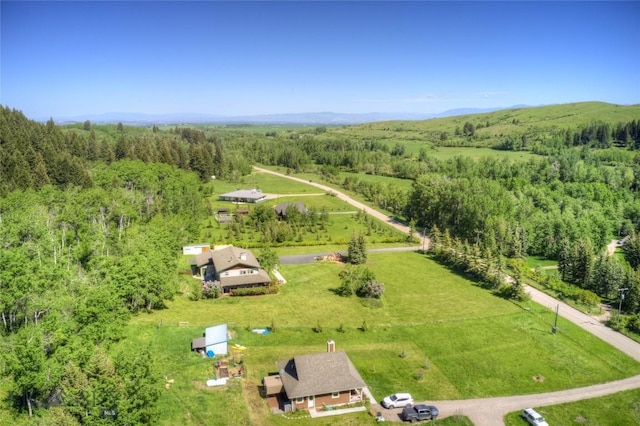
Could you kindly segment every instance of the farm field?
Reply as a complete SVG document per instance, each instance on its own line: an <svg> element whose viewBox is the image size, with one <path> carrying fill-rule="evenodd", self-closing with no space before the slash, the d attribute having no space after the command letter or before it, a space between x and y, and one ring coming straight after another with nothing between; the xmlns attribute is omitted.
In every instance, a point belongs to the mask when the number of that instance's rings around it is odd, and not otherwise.
<svg viewBox="0 0 640 426"><path fill-rule="evenodd" d="M181 296L166 305L168 309L134 317L128 327L128 338L121 344L150 346L158 358L162 375L176 381L161 397L159 408L164 424L201 424L198 419L209 418L213 412L221 424L233 424L240 419L256 424L281 424L282 418L270 414L258 391L261 378L274 370L276 361L292 355L325 351L326 340L334 339L339 350L345 350L377 398L401 390L412 392L420 400L454 399L544 392L588 385L630 376L640 372L640 365L573 325L560 319L558 334L552 335L553 313L532 303L516 304L496 297L419 253L370 253L367 265L385 285L386 291L381 307L372 307L355 298L338 297L331 290L339 285L338 273L344 266L336 264L281 265L280 270L288 281L277 295L246 298L229 298L192 302ZM234 383L226 389L206 390L201 385L211 376L213 362L190 352L190 340L202 334L204 327L226 322L234 334L231 342L247 346L243 359L248 375L242 386ZM339 419L337 424L356 424L369 417L367 413ZM255 335L251 328L274 327L269 335Z"/></svg>

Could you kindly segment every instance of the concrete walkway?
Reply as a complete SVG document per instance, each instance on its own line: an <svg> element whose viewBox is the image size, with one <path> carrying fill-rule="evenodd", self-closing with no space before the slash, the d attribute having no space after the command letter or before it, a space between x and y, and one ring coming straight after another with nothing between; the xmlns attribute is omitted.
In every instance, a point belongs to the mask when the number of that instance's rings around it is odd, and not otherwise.
<svg viewBox="0 0 640 426"><path fill-rule="evenodd" d="M319 411L313 410L310 411L310 417L315 418L333 416L340 415L357 412L363 411L367 410L365 406L361 406L357 407L349 408L323 411Z"/></svg>

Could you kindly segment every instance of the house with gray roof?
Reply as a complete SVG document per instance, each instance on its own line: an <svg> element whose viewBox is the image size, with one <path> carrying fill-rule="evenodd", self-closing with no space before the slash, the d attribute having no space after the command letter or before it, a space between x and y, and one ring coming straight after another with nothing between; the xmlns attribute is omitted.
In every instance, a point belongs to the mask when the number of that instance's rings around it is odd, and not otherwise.
<svg viewBox="0 0 640 426"><path fill-rule="evenodd" d="M268 274L261 266L257 259L251 251L242 248L230 246L221 249L206 251L189 260L194 274L204 281L216 281L220 282L223 293L232 293L234 289L264 286L268 285L272 281Z"/></svg>
<svg viewBox="0 0 640 426"><path fill-rule="evenodd" d="M267 398L282 400L294 410L322 410L322 408L362 402L364 398L363 388L367 386L362 378L344 351L335 351L335 342L329 341L327 345L327 352L296 356L276 363L279 371L277 375L265 377L263 381Z"/></svg>
<svg viewBox="0 0 640 426"><path fill-rule="evenodd" d="M219 195L219 200L224 201L228 201L238 203L258 203L266 199L266 195L257 189L241 189Z"/></svg>

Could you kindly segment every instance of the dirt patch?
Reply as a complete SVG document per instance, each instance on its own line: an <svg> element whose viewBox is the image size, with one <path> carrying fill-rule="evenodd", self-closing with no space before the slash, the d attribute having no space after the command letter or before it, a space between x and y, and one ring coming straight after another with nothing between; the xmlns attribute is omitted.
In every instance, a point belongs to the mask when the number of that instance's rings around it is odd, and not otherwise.
<svg viewBox="0 0 640 426"><path fill-rule="evenodd" d="M536 375L531 378L536 382L540 382L540 383L545 381L545 380L544 376L540 375Z"/></svg>
<svg viewBox="0 0 640 426"><path fill-rule="evenodd" d="M604 323L608 322L611 318L611 306L607 304L600 304L600 314L594 315L593 314L594 319L595 317L599 322Z"/></svg>
<svg viewBox="0 0 640 426"><path fill-rule="evenodd" d="M344 263L345 263L345 259L343 255L339 252L335 252L324 256L317 256L316 255L315 260L323 262Z"/></svg>

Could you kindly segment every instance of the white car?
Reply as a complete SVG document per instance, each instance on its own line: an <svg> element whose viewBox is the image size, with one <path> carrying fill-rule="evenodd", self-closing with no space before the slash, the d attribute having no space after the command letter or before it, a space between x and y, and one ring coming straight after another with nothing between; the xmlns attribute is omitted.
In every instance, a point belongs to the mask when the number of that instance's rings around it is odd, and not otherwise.
<svg viewBox="0 0 640 426"><path fill-rule="evenodd" d="M521 415L530 425L535 426L549 426L545 419L532 408L528 408L523 411Z"/></svg>
<svg viewBox="0 0 640 426"><path fill-rule="evenodd" d="M409 393L398 393L385 397L381 402L382 406L386 408L408 407L413 405L414 401L412 397Z"/></svg>

